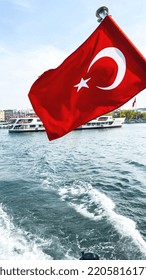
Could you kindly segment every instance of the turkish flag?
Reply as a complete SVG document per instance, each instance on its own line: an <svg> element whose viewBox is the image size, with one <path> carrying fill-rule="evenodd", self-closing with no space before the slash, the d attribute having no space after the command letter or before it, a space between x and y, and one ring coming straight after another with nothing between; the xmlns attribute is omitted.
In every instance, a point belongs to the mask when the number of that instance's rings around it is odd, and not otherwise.
<svg viewBox="0 0 146 280"><path fill-rule="evenodd" d="M135 98L132 104L132 107L134 107L136 103L136 98Z"/></svg>
<svg viewBox="0 0 146 280"><path fill-rule="evenodd" d="M119 107L125 103L146 87L146 60L117 25L109 15L104 20L86 41L74 52L57 68L45 72L35 81L30 90L29 95L30 100L35 111L42 121L45 127L47 133L50 140L56 139L64 135L78 127L97 117L113 110Z"/></svg>

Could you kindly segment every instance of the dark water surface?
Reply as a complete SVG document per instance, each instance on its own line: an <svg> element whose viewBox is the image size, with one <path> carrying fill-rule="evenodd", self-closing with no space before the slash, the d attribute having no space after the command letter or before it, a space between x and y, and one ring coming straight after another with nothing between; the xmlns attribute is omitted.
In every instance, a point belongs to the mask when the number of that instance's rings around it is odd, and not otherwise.
<svg viewBox="0 0 146 280"><path fill-rule="evenodd" d="M31 133L9 134L6 129L0 129L0 259L27 259L78 259L83 251L91 251L99 254L100 259L112 259L135 260L146 259L146 124L125 125L121 128L117 129L74 131L62 138L49 142L45 132Z"/></svg>

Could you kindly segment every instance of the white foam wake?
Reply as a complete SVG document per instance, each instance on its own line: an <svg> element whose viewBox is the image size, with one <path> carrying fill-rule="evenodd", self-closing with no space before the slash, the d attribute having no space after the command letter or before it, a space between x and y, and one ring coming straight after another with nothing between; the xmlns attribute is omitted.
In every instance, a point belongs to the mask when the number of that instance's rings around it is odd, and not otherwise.
<svg viewBox="0 0 146 280"><path fill-rule="evenodd" d="M41 248L41 246L43 246L44 241L26 233L19 228L15 227L13 222L11 218L9 217L4 208L0 204L0 258L1 260L20 259L31 260L48 259L52 259L48 255L44 254Z"/></svg>
<svg viewBox="0 0 146 280"><path fill-rule="evenodd" d="M142 237L140 233L136 227L136 223L131 219L119 214L115 213L115 205L111 198L92 187L91 184L80 183L78 184L74 184L70 187L66 186L66 187L60 189L59 192L61 199L67 201L70 206L74 208L77 212L86 217L92 220L97 221L101 219L105 216L112 224L115 228L121 235L125 237L129 237L136 246L138 246L142 253L146 254L146 243Z"/></svg>

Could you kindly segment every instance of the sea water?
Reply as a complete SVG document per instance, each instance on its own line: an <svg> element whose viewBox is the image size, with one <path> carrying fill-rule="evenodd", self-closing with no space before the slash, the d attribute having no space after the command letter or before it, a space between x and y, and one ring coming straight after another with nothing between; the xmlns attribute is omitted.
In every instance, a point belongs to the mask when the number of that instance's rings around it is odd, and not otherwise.
<svg viewBox="0 0 146 280"><path fill-rule="evenodd" d="M146 259L146 139L146 124L124 124L122 128L86 130L73 131L67 135L55 141L49 141L45 132L29 133L17 133L9 134L7 129L0 129L0 260L25 260L29 259L36 260L51 259L60 260L71 259L69 260L79 259L81 251L97 253L101 259L136 260Z"/></svg>

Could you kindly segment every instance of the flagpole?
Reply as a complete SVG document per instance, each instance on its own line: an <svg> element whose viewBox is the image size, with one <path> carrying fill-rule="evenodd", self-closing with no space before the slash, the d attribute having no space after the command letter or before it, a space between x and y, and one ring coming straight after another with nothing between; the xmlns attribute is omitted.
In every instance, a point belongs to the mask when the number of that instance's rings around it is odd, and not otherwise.
<svg viewBox="0 0 146 280"><path fill-rule="evenodd" d="M109 13L109 11L108 8L106 6L103 6L99 8L96 12L96 13L97 20L100 24L104 19Z"/></svg>

